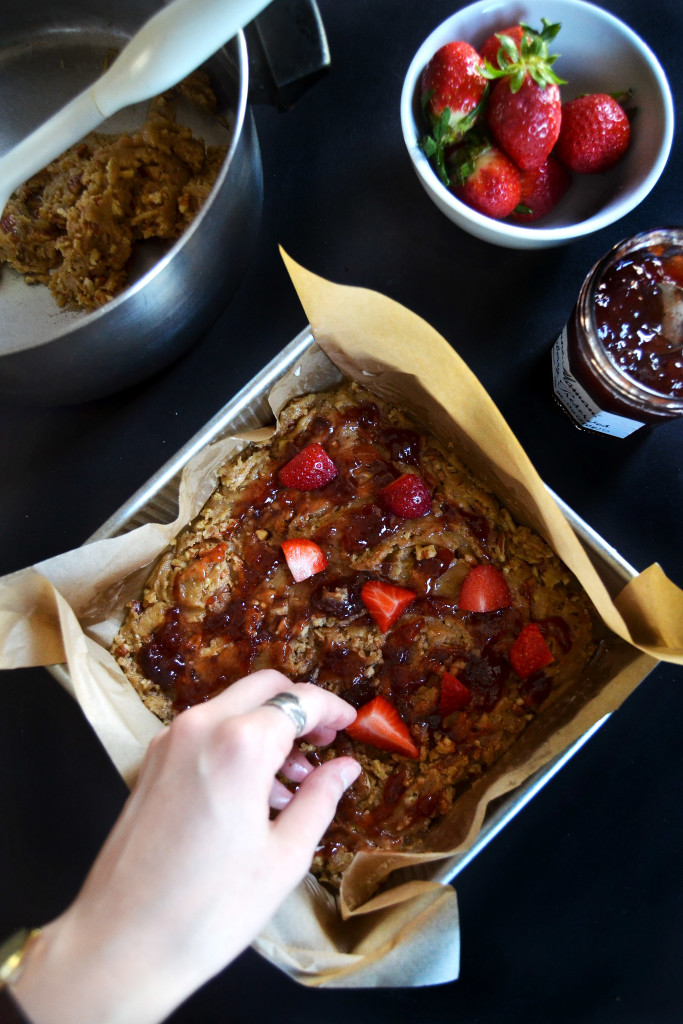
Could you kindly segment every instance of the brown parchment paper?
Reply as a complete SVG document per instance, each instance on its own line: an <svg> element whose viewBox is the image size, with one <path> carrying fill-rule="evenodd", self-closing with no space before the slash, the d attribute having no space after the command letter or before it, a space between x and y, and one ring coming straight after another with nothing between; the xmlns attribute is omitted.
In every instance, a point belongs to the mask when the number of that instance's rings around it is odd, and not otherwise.
<svg viewBox="0 0 683 1024"><path fill-rule="evenodd" d="M455 443L457 451L518 518L537 528L577 577L591 598L603 625L604 637L592 668L569 695L553 700L499 763L461 798L430 838L430 854L359 854L345 876L340 897L333 897L310 876L291 894L253 946L298 982L319 987L403 986L441 983L458 977L460 941L456 897L453 888L434 879L447 877L449 863L476 838L489 802L511 790L617 707L661 659L683 664L683 593L653 564L613 598L590 557L550 495L494 404L453 348L421 318L376 292L335 285L303 269L282 253L317 343L272 390L270 397L275 416L291 396L328 387L346 375L416 416L426 428ZM108 651L129 600L137 596L153 563L180 528L195 516L213 490L219 466L245 443L269 435L267 430L210 444L185 467L180 486L178 515L171 524L146 524L124 535L94 542L0 579L0 668L67 663L69 687L125 780L132 785L150 739L163 726L140 701Z"/></svg>

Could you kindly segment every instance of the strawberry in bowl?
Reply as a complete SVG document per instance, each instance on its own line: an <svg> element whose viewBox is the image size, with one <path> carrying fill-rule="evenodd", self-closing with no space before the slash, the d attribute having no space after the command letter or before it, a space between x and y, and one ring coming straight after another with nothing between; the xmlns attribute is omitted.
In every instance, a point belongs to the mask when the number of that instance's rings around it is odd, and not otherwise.
<svg viewBox="0 0 683 1024"><path fill-rule="evenodd" d="M654 186L666 166L673 135L673 107L667 79L656 57L617 17L581 0L551 0L518 4L481 0L449 17L426 38L410 64L401 99L401 122L406 147L421 184L440 211L469 233L492 243L514 248L532 248L563 244L604 227L628 213ZM446 45L457 42L474 48L482 61L477 67L488 84L463 132L440 143L439 132L450 123L451 111L444 105L438 123L425 118L423 78L432 58ZM588 171L575 157L577 131L571 132L571 142L560 143L563 116L572 117L571 105L583 95L606 96L621 109L622 132L619 141L604 150L620 153L616 161ZM468 164L464 151L474 139L502 153L518 171L521 189L519 201L511 210L506 203L487 204L477 178L466 190L461 167ZM592 132L580 127L580 133L603 139L603 115ZM633 115L624 105L624 88L632 90ZM441 146L442 166L436 164L435 149ZM628 140L624 146L623 120L628 124ZM595 174L602 176L601 187L595 187ZM448 96L447 85L441 82L442 97Z"/></svg>
<svg viewBox="0 0 683 1024"><path fill-rule="evenodd" d="M537 32L525 25L517 25L519 42L510 34L494 34L500 44L495 66L490 63L485 65L484 76L495 82L485 113L486 123L495 141L522 171L540 167L548 158L559 136L562 116L560 85L565 84L552 68L556 56L549 53L549 44L560 30L560 24L551 24L544 19L542 31Z"/></svg>
<svg viewBox="0 0 683 1024"><path fill-rule="evenodd" d="M557 158L571 171L587 174L602 173L617 165L629 148L631 136L631 127L629 119L618 98L602 93L595 93L580 96L562 106L561 126L556 149Z"/></svg>
<svg viewBox="0 0 683 1024"><path fill-rule="evenodd" d="M423 109L430 114L433 131L422 142L426 155L434 157L435 168L444 183L459 198L474 209L498 220L510 216L519 222L537 220L549 214L566 193L572 181L570 173L599 173L613 168L626 154L630 141L630 119L616 98L603 94L588 94L563 105L560 86L567 84L552 68L557 57L548 47L562 27L544 18L539 32L522 23L489 36L479 55L468 43L455 42L439 48L422 75ZM452 102L462 104L455 113L448 104ZM525 179L524 202L522 198L522 175ZM469 100L464 114L464 98Z"/></svg>
<svg viewBox="0 0 683 1024"><path fill-rule="evenodd" d="M448 176L444 164L444 155L448 147L462 140L465 135L476 123L485 101L489 83L484 75L484 61L471 44L461 41L455 41L446 44L435 53L422 74L421 83L421 98L425 118L433 130L424 141L444 182L448 185Z"/></svg>

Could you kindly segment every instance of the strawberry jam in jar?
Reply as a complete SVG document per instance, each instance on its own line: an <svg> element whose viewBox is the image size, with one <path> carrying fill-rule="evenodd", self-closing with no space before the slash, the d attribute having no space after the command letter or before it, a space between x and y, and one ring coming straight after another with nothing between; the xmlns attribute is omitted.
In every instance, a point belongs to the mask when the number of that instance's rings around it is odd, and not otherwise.
<svg viewBox="0 0 683 1024"><path fill-rule="evenodd" d="M572 315L552 349L554 396L580 427L623 438L646 424L654 424L683 415L683 227L648 231L620 242L595 265L585 280Z"/></svg>

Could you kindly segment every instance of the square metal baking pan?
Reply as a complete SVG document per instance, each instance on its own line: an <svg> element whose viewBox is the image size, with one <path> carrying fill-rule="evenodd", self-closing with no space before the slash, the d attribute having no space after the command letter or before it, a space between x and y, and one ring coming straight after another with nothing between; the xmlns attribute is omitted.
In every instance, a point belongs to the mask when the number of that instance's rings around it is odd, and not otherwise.
<svg viewBox="0 0 683 1024"><path fill-rule="evenodd" d="M296 365L297 360L315 343L310 327L299 334L237 394L88 539L86 543L119 535L150 522L172 523L178 512L178 488L181 472L188 461L208 444L227 436L272 422L272 414L267 397L274 384ZM473 845L461 854L418 872L436 881L449 882L498 834L604 723L609 716L605 715L561 754L553 759L513 791L490 805L482 827ZM550 491L594 562L608 590L613 596L638 573L556 495ZM51 673L71 692L71 686L67 667L59 665L50 667Z"/></svg>

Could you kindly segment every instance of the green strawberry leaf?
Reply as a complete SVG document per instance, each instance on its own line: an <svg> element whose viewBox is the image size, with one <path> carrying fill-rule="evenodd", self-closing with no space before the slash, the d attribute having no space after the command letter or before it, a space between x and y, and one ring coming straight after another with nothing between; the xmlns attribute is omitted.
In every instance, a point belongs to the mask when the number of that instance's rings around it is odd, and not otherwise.
<svg viewBox="0 0 683 1024"><path fill-rule="evenodd" d="M509 85L510 92L513 94L517 93L523 84L526 73L526 69L522 66L518 66L513 70L511 71Z"/></svg>
<svg viewBox="0 0 683 1024"><path fill-rule="evenodd" d="M553 71L552 66L558 55L550 55L548 51L548 43L554 39L562 26L558 23L553 24L543 17L543 28L540 33L522 23L523 33L519 51L510 37L501 32L497 37L502 43L497 57L499 68L494 68L488 61L484 62L483 74L489 79L508 78L510 93L519 92L527 72L540 89L549 84L567 84Z"/></svg>
<svg viewBox="0 0 683 1024"><path fill-rule="evenodd" d="M497 68L492 65L486 58L481 69L482 73L487 79L492 80L504 77L507 71L499 67ZM500 54L498 58L500 64Z"/></svg>
<svg viewBox="0 0 683 1024"><path fill-rule="evenodd" d="M515 42L511 37L502 33L498 33L497 38L502 45L497 56L499 64L501 63L501 50L503 55L511 64L519 59L519 51Z"/></svg>
<svg viewBox="0 0 683 1024"><path fill-rule="evenodd" d="M430 158L434 156L438 146L432 136L426 136L419 140L419 145L427 157Z"/></svg>
<svg viewBox="0 0 683 1024"><path fill-rule="evenodd" d="M444 147L439 147L436 152L434 158L438 174L443 184L448 187L450 183L449 176L446 168L445 159L445 152Z"/></svg>
<svg viewBox="0 0 683 1024"><path fill-rule="evenodd" d="M465 141L450 154L448 161L448 170L450 177L450 184L455 187L463 185L475 171L477 160L489 150L492 144L488 135L482 130L477 129L469 133Z"/></svg>
<svg viewBox="0 0 683 1024"><path fill-rule="evenodd" d="M538 34L545 40L546 44L552 41L558 34L561 28L561 23L551 23L547 18L542 18L543 30ZM526 30L527 26L523 24L523 28ZM535 30L531 29L528 31L532 32Z"/></svg>
<svg viewBox="0 0 683 1024"><path fill-rule="evenodd" d="M454 159L449 162L450 176L450 184L455 187L464 185L470 176L474 173L475 167L475 161L469 157L467 153L458 154L457 159Z"/></svg>
<svg viewBox="0 0 683 1024"><path fill-rule="evenodd" d="M609 94L612 98L624 108L631 104L634 98L634 90L628 87L627 89L615 92Z"/></svg>
<svg viewBox="0 0 683 1024"><path fill-rule="evenodd" d="M469 134L486 105L489 89L487 85L478 104L464 117L459 122L456 136L451 125L451 111L450 107L445 107L438 122L434 126L431 133L419 140L418 144L428 158L433 161L438 175L444 185L448 187L451 183L446 165L445 154L446 148L456 143Z"/></svg>
<svg viewBox="0 0 683 1024"><path fill-rule="evenodd" d="M451 113L450 108L445 107L438 122L434 126L432 133L421 138L418 144L428 158L434 161L438 175L443 183L448 187L449 181L445 165L444 149L449 143L448 134Z"/></svg>

